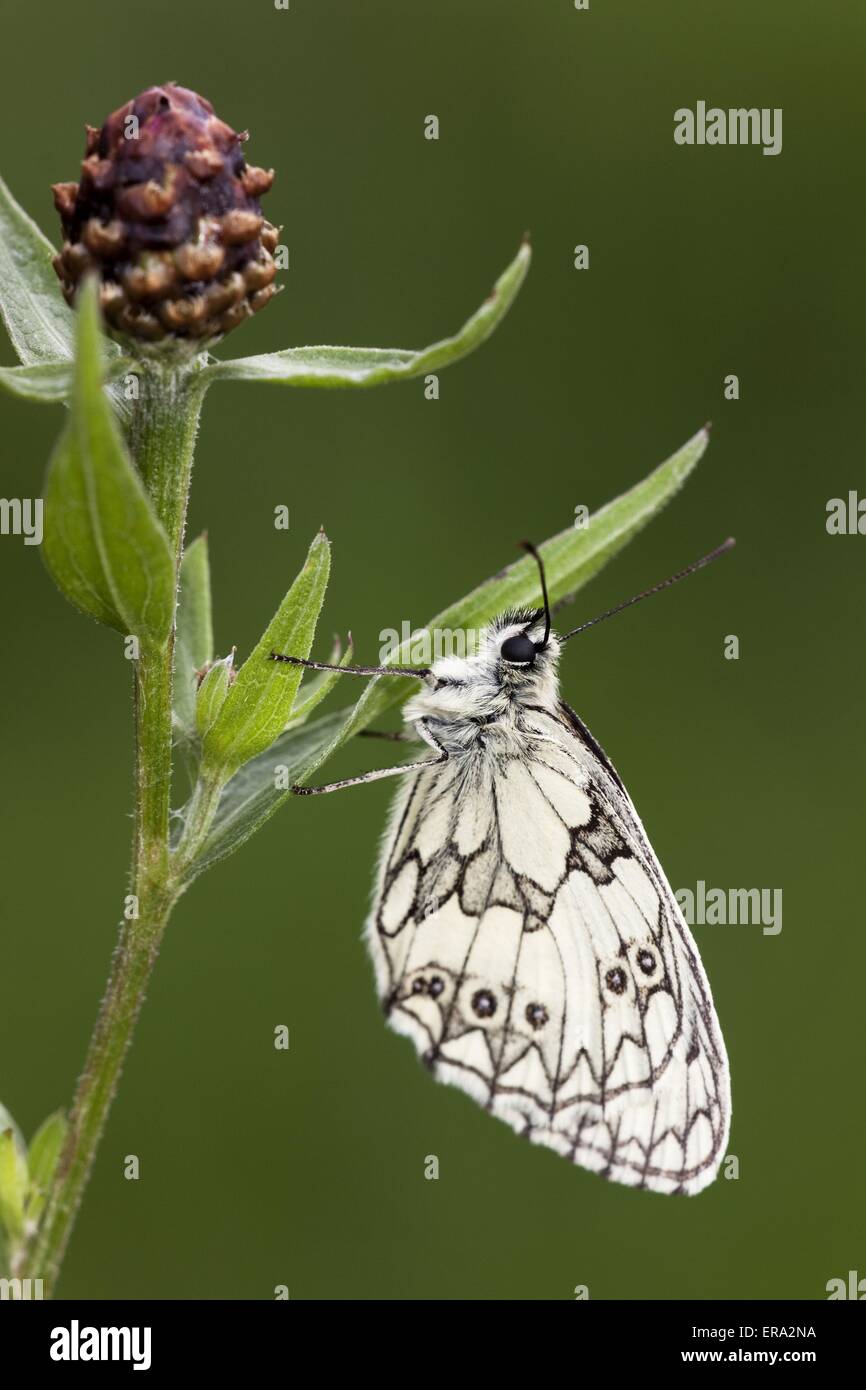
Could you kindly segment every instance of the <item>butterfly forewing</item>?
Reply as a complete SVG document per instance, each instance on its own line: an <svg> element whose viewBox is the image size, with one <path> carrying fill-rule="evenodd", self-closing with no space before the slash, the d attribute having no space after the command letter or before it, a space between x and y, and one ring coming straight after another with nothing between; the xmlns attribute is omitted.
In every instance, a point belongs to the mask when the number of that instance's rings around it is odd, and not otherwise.
<svg viewBox="0 0 866 1390"><path fill-rule="evenodd" d="M599 745L567 706L523 708L515 737L495 748L482 738L468 755L413 774L397 796L385 842L368 934L381 1002L391 1025L409 1036L436 1078L459 1086L520 1133L613 1180L665 1192L696 1192L714 1179L727 1142L730 1108L727 1060L708 985L694 942L624 787Z"/></svg>

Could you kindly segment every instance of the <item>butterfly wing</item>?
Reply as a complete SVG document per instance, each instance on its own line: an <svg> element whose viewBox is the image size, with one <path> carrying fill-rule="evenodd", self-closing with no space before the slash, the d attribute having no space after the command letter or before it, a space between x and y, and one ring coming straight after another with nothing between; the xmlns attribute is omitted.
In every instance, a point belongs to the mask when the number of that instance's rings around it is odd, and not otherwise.
<svg viewBox="0 0 866 1390"><path fill-rule="evenodd" d="M459 1086L517 1131L609 1179L664 1192L697 1192L713 1180L725 1151L731 1114L728 1063L708 983L692 937L621 780L589 732L568 706L525 711L523 746L509 757L480 751L415 775L397 798L385 842L374 905L367 931L381 1002L391 1025L411 1038L436 1078Z"/></svg>

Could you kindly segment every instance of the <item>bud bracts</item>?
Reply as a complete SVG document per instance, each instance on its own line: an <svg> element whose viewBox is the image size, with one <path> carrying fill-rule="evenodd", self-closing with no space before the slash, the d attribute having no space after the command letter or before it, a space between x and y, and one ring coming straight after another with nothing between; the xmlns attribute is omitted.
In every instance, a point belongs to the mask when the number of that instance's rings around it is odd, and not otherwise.
<svg viewBox="0 0 866 1390"><path fill-rule="evenodd" d="M55 184L53 192L66 240L54 263L67 301L72 305L80 279L91 272L99 274L101 303L108 329L117 337L153 343L179 339L198 351L265 306L275 292L277 229L262 217L259 198L270 189L274 173L246 164L241 146L247 134L239 134L214 115L212 104L188 89L170 84L151 88L113 113L100 130L89 126L80 183Z"/></svg>

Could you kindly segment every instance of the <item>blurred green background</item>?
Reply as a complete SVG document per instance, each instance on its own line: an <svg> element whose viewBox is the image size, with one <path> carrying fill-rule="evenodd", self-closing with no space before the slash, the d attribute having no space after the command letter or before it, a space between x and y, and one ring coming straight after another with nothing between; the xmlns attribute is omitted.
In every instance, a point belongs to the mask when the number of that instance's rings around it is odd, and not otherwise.
<svg viewBox="0 0 866 1390"><path fill-rule="evenodd" d="M565 659L563 687L627 780L672 885L782 888L785 926L774 938L749 925L695 928L731 1052L738 1182L721 1180L697 1199L671 1200L610 1185L517 1138L453 1089L433 1086L408 1043L384 1029L360 935L391 789L386 783L287 807L240 853L197 883L175 912L58 1292L74 1297L268 1297L283 1283L295 1298L568 1299L584 1283L593 1298L824 1298L827 1279L865 1268L863 1184L863 537L826 535L826 500L864 486L863 184L857 151L864 127L866 11L856 0L593 3L583 14L569 0L293 1L285 13L266 0L153 0L145 7L3 0L2 171L24 206L57 237L48 183L76 177L84 131L145 86L172 78L203 92L232 125L250 128L249 159L278 170L266 207L292 252L284 295L219 350L226 356L315 342L418 346L458 327L531 229L535 262L513 313L483 350L441 376L441 400L426 402L421 382L364 393L318 393L226 384L205 405L190 524L210 531L219 650L249 651L322 522L333 540L333 573L319 649L351 625L360 660L375 659L380 629L423 620L513 557L518 537L542 538L626 488L711 418L713 444L683 495L578 598L573 624L737 535L735 555L656 602L586 635ZM9 536L0 542L3 594L0 1095L27 1133L70 1096L103 986L126 881L131 798L130 680L119 637L78 617L51 587L36 550ZM784 149L675 147L673 110L697 103L784 108ZM61 408L0 401L3 496L38 496ZM364 743L330 771L372 763L384 750ZM590 271L572 269L574 244L590 245ZM275 1024L291 1028L290 1052L273 1051ZM125 1154L140 1156L141 1181L122 1178ZM723 400L724 375L739 375L741 400ZM277 503L291 507L290 532L272 528ZM740 661L723 660L723 638L740 636ZM426 1154L439 1155L440 1181L423 1179ZM442 123L437 144L422 138L428 113Z"/></svg>

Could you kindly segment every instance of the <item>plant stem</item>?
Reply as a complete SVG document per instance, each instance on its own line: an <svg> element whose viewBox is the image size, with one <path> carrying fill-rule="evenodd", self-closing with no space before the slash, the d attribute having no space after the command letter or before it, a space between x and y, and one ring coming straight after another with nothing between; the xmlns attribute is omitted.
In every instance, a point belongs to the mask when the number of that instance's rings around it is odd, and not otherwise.
<svg viewBox="0 0 866 1390"><path fill-rule="evenodd" d="M172 680L174 631L163 645L142 644L134 675L135 747L135 802L131 885L137 915L123 922L108 981L70 1113L68 1135L55 1172L41 1225L24 1254L19 1272L22 1277L41 1278L46 1297L53 1292L73 1223L92 1167L170 912L182 888L172 875L169 851L169 824L172 765ZM177 574L181 557L194 444L201 401L193 377L156 368L140 375L140 392L129 430L129 444L172 548Z"/></svg>
<svg viewBox="0 0 866 1390"><path fill-rule="evenodd" d="M133 414L129 431L130 449L143 477L179 568L194 448L202 397L195 372L166 369L156 366L139 376L140 395Z"/></svg>
<svg viewBox="0 0 866 1390"><path fill-rule="evenodd" d="M226 779L224 774L208 773L206 769L202 769L193 789L191 800L185 814L183 830L173 852L173 880L180 894L186 886L186 876L209 831L218 807Z"/></svg>

